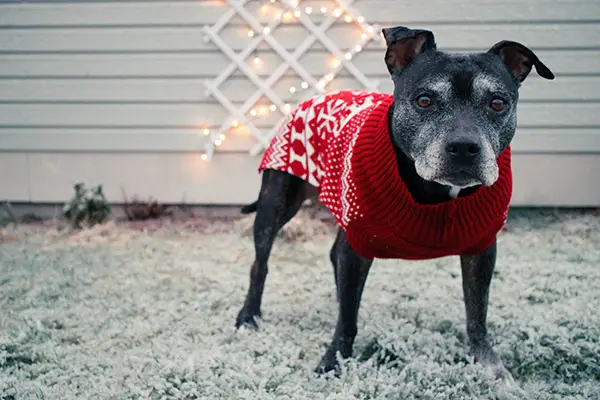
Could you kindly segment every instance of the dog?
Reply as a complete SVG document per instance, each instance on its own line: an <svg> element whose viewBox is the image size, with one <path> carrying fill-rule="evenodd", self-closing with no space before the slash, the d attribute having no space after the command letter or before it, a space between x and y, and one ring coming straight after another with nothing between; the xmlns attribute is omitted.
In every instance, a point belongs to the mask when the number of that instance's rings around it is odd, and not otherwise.
<svg viewBox="0 0 600 400"><path fill-rule="evenodd" d="M330 344L315 370L319 374L331 371L340 372L336 354L351 358L361 297L374 258L427 259L459 255L470 352L476 363L486 366L495 378L513 383L513 378L490 343L486 323L489 291L497 255L496 236L506 221L512 190L512 173L510 167L510 144L516 132L518 90L534 67L541 77L552 80L555 76L530 49L518 42L502 40L483 53L457 54L438 51L432 31L397 26L381 30L387 45L384 61L394 83L393 95L361 91L337 91L316 96L296 107L273 139L261 162L262 183L257 201L241 209L242 214L256 213L253 230L256 257L250 271L250 284L244 304L237 316L235 327L256 327L261 314L261 302L268 269L267 264L276 234L297 212L306 199L316 195L332 211L340 227L330 252L339 310L337 324Z"/></svg>

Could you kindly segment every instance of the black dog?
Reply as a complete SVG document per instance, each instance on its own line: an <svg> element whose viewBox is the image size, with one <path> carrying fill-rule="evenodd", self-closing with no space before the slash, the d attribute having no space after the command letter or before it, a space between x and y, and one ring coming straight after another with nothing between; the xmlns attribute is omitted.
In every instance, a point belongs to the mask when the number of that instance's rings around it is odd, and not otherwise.
<svg viewBox="0 0 600 400"><path fill-rule="evenodd" d="M499 178L498 158L508 147L515 133L517 121L516 112L518 89L534 66L543 78L553 79L554 75L529 48L516 42L501 41L486 52L468 55L450 54L436 50L433 32L396 27L382 30L388 46L385 61L395 85L392 105L387 114L391 146L395 154L398 173L415 202L421 204L441 204L467 198L483 188L492 186ZM267 263L277 232L296 214L304 200L318 190L305 180L283 171L265 168L258 201L242 209L243 214L258 211L254 224L254 237L256 257L251 269L249 290L244 304L237 317L236 326L256 326L256 318L261 317L261 302L267 271ZM316 369L321 372L337 369L336 352L345 358L350 357L357 330L357 317L362 293L373 259L362 256L350 245L346 231L340 228L330 253L337 289L339 308L337 325L330 345ZM497 378L512 381L511 376L489 342L486 322L489 289L496 258L495 233L489 246L476 253L459 253L470 350L475 361L488 366Z"/></svg>

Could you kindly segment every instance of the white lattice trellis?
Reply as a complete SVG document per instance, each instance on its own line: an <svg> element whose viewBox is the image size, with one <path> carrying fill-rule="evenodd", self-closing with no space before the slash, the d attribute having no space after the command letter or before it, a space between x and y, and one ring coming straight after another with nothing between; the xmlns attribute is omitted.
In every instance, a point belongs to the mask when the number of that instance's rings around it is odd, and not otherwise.
<svg viewBox="0 0 600 400"><path fill-rule="evenodd" d="M264 25L246 9L249 0L226 0L231 7L214 25L204 27L205 41L214 43L232 62L213 80L205 81L206 95L214 97L230 114L217 130L203 132L211 137L207 144L204 159L212 159L215 146L219 146L225 138L225 134L231 127L243 124L258 141L250 151L254 156L266 147L293 105L284 102L273 89L278 80L291 68L303 81L301 86L304 91L298 103L317 93L325 92L327 86L344 67L365 89L378 90L379 82L368 79L352 62L353 57L362 50L368 42L375 39L380 31L380 26L367 24L362 16L351 7L354 0L335 0L336 7L330 12L324 7L313 11L310 5L301 10L298 0L269 0L270 4L277 3L283 7L268 25ZM219 86L236 71L238 68L258 88L249 97L242 106L238 107L224 95ZM299 60L317 41L335 57L333 68L326 74L319 78L312 75L300 64ZM261 78L245 61L264 41L284 60L267 79ZM344 53L325 33L342 16L347 23L356 23L363 31L361 38L350 50ZM288 51L271 34L284 20L294 18L304 26L309 34L293 52ZM250 41L245 49L237 53L220 37L220 31L238 14L250 27L248 34ZM274 112L279 110L282 114L281 118L269 131L265 132L255 126L247 115L260 100L266 97L270 102L269 111ZM319 13L326 15L318 27L311 18L310 14ZM297 89L290 86L290 92L295 93ZM257 57L254 61L261 62Z"/></svg>

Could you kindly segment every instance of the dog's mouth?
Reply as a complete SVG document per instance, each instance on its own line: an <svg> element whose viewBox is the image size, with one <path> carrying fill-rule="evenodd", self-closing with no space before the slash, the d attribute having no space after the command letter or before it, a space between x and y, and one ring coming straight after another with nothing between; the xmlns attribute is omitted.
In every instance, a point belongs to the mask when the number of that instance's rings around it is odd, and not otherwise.
<svg viewBox="0 0 600 400"><path fill-rule="evenodd" d="M455 172L441 176L433 180L438 183L459 188L465 188L469 187L483 184L482 180L479 175L470 171L463 170L461 171Z"/></svg>
<svg viewBox="0 0 600 400"><path fill-rule="evenodd" d="M444 185L451 186L463 189L469 187L480 185L487 186L491 186L497 180L499 171L496 163L492 162L479 164L465 167L466 166L441 165L435 166L427 162L425 159L421 158L416 161L415 165L417 174L427 181L435 182Z"/></svg>
<svg viewBox="0 0 600 400"><path fill-rule="evenodd" d="M472 186L480 185L483 183L479 175L470 171L463 170L463 171L454 172L449 174L446 174L437 179L439 183L450 186L454 186L462 188L466 188Z"/></svg>

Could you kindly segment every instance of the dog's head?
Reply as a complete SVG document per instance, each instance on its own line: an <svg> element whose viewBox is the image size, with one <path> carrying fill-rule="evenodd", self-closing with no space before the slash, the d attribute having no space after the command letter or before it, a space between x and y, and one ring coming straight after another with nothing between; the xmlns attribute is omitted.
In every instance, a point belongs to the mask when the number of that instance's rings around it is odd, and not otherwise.
<svg viewBox="0 0 600 400"><path fill-rule="evenodd" d="M518 89L534 66L539 75L547 79L554 79L554 75L530 49L519 43L510 41L501 41L490 48L487 52L464 55L437 51L433 33L426 30L415 30L404 27L382 29L387 45L385 61L395 86L394 91L395 107L392 120L392 135L396 146L414 161L417 173L425 180L461 188L482 184L486 186L492 185L498 178L497 157L510 143L515 133L517 122Z"/></svg>

